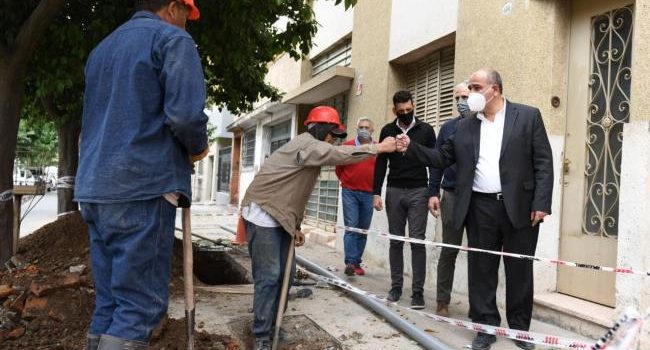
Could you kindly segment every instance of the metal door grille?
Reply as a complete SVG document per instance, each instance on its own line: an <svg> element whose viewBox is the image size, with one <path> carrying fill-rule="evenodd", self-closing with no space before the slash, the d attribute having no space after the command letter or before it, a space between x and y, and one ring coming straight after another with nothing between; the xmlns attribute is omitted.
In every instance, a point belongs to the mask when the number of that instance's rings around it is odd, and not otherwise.
<svg viewBox="0 0 650 350"><path fill-rule="evenodd" d="M586 185L584 203L583 232L588 235L611 237L618 237L618 227L621 159L623 143L623 124L629 122L630 112L630 93L632 73L631 64L631 57L633 22L633 6L631 5L593 17L591 23L591 72L589 82L590 100L588 110L586 146L587 150L585 171Z"/></svg>

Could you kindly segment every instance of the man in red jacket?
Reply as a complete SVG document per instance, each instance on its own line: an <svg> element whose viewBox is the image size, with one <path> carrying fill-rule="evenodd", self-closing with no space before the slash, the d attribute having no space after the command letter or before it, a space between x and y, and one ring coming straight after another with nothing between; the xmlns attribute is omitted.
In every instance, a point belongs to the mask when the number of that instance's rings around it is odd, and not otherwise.
<svg viewBox="0 0 650 350"><path fill-rule="evenodd" d="M361 162L348 165L336 166L336 174L341 182L344 219L345 226L363 229L369 229L373 213L373 184L375 161L374 156ZM366 273L361 266L361 258L365 248L367 236L359 233L346 231L344 236L345 268L345 274L349 276L355 275L363 275ZM346 145L358 145L373 143L372 136L374 129L374 121L364 116L357 121L357 137L344 143Z"/></svg>

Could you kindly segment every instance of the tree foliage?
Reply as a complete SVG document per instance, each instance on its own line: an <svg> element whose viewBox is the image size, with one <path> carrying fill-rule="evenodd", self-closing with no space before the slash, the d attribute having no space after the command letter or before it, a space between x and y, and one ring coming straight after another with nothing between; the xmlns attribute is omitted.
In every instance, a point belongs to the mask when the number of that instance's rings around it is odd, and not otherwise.
<svg viewBox="0 0 650 350"><path fill-rule="evenodd" d="M234 113L249 110L254 102L262 98L277 100L280 96L278 90L263 81L268 70L267 64L280 54L286 52L296 59L309 51L317 26L311 6L303 0L221 0L198 2L201 12L201 20L189 23L188 30L195 40L203 63L210 103L226 107ZM79 118L82 112L83 80L84 63L92 49L107 35L133 14L132 0L100 1L71 0L66 2L64 8L51 26L33 58L28 73L27 100L36 101L35 108L23 108L23 115L32 118L41 118L43 113L63 124ZM0 0L13 6L22 14L37 2ZM356 0L333 0L336 4L344 3L346 7L352 6ZM21 21L15 20L14 26Z"/></svg>
<svg viewBox="0 0 650 350"><path fill-rule="evenodd" d="M41 120L22 119L20 125L17 139L16 158L19 163L32 167L41 168L45 166L56 164L57 150L57 129L53 122Z"/></svg>

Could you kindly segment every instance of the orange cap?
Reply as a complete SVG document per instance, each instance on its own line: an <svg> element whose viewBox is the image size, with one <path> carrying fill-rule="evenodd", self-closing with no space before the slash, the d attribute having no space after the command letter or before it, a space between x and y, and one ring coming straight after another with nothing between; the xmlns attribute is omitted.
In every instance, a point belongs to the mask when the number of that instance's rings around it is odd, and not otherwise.
<svg viewBox="0 0 650 350"><path fill-rule="evenodd" d="M189 10L188 19L191 20L198 20L200 17L200 12L199 10L194 3L194 0L182 0L182 3L186 5L187 6Z"/></svg>

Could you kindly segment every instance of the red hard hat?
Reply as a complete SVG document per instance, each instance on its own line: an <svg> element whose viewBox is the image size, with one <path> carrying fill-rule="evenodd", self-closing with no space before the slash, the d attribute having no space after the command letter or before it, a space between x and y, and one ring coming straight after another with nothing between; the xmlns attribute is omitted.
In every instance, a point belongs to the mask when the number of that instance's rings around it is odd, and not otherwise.
<svg viewBox="0 0 650 350"><path fill-rule="evenodd" d="M183 1L181 2L187 6L189 10L188 19L191 20L198 20L200 17L200 13L199 9L195 6L194 1L195 0L182 0Z"/></svg>
<svg viewBox="0 0 650 350"><path fill-rule="evenodd" d="M341 124L338 112L334 108L327 106L317 106L310 111L304 124L307 126L313 123L323 123L334 124L338 127L332 131L333 134L342 136L344 138L346 137L345 126Z"/></svg>

